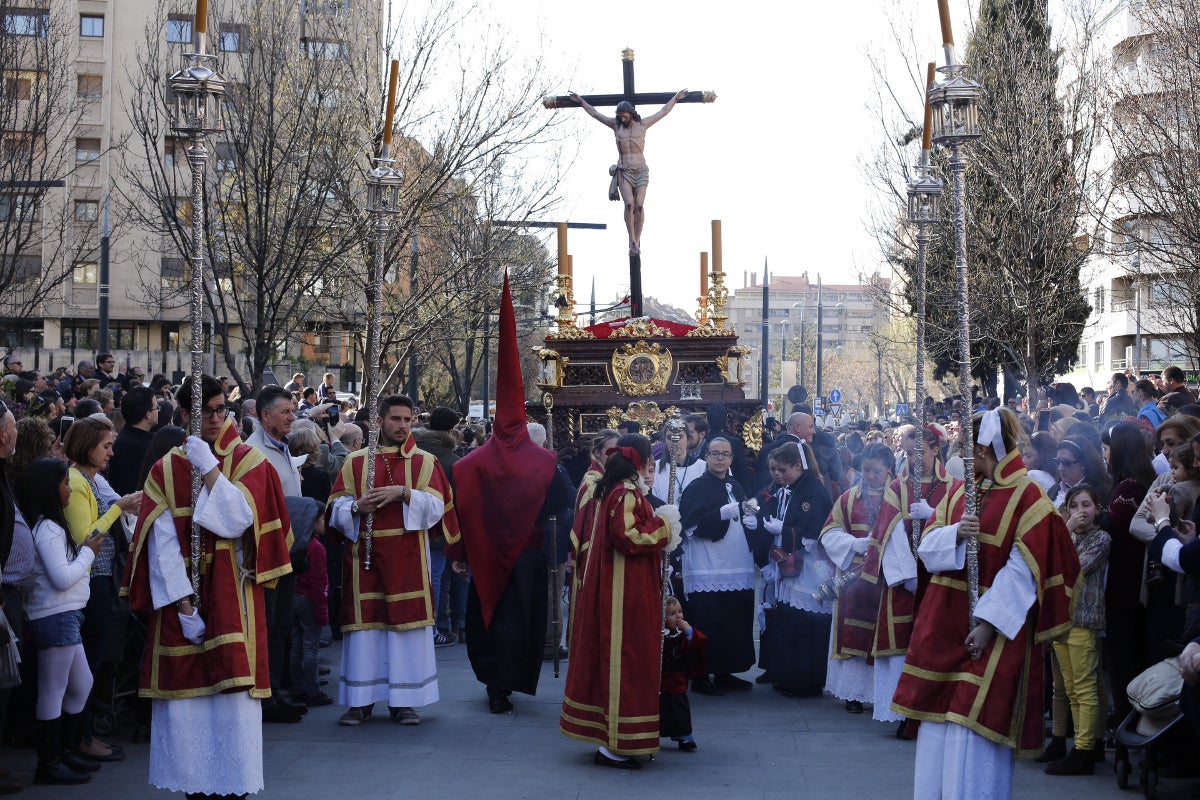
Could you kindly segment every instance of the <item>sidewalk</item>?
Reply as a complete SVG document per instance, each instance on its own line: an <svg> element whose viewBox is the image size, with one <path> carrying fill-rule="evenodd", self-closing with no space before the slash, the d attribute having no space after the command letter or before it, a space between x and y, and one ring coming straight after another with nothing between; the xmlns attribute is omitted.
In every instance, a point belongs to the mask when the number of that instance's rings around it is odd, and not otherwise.
<svg viewBox="0 0 1200 800"><path fill-rule="evenodd" d="M907 800L912 797L912 766L915 743L894 739L894 725L872 722L869 714L851 715L834 699L788 699L764 686L719 697L691 696L698 753L681 753L669 740L655 761L636 772L593 766L591 747L560 735L557 725L567 661L558 680L546 663L538 697L513 696L515 711L500 715L488 714L485 692L472 674L463 645L438 649L441 702L420 711L424 722L418 726L399 726L380 713L356 729L336 724L343 709L336 705L312 710L300 724L264 726L266 791L254 797L294 800L359 797L379 800L464 798L608 800L613 797L694 800L789 800L796 797L829 800ZM148 744L127 745L128 761L104 767L88 785L77 787L29 787L35 759L33 751L3 750L0 762L28 784L21 797L69 800L183 797L152 788L146 782ZM1130 791L1117 789L1110 754L1095 776L1050 778L1031 762L1017 763L1014 797L1024 800L1097 800L1140 797L1135 771ZM1162 782L1159 797L1189 798L1198 783ZM337 643L321 653L335 673L328 689L335 689L340 649Z"/></svg>

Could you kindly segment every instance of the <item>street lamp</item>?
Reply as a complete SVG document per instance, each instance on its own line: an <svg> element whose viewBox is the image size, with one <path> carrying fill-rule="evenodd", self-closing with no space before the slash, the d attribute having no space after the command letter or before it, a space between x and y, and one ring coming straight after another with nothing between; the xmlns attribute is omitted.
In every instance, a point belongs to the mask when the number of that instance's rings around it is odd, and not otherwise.
<svg viewBox="0 0 1200 800"><path fill-rule="evenodd" d="M800 345L799 370L799 385L805 387L805 353L806 349L805 328L805 308L803 303L796 303L791 306L792 310L800 309L799 331Z"/></svg>
<svg viewBox="0 0 1200 800"><path fill-rule="evenodd" d="M1122 224L1127 236L1126 247L1131 256L1132 287L1134 294L1135 316L1135 364L1133 368L1136 374L1140 375L1142 356L1141 292L1140 291L1140 245L1139 236L1140 218L1132 218L1127 220ZM1103 308L1096 311L1102 312Z"/></svg>
<svg viewBox="0 0 1200 800"><path fill-rule="evenodd" d="M227 84L216 69L217 57L206 52L206 34L207 2L200 0L193 26L197 39L195 51L184 54L185 66L167 80L174 97L172 128L175 133L187 137L190 142L186 153L191 173L192 207L190 228L191 238L191 294L190 303L192 387L190 433L198 437L201 432L203 361L205 355L203 342L204 242L205 199L203 181L208 154L205 141L208 134L221 132L220 105ZM199 606L202 545L201 529L193 523L190 544L190 561L193 604ZM201 494L201 476L198 469L192 468L192 497L195 504Z"/></svg>

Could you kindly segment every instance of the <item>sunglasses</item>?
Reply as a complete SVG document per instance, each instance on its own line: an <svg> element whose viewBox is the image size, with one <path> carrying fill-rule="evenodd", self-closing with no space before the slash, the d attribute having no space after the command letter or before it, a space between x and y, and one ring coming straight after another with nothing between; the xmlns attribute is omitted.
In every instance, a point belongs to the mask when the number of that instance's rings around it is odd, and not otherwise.
<svg viewBox="0 0 1200 800"><path fill-rule="evenodd" d="M1059 459L1057 463L1061 466L1070 468L1075 466L1079 463L1078 461L1070 460Z"/></svg>

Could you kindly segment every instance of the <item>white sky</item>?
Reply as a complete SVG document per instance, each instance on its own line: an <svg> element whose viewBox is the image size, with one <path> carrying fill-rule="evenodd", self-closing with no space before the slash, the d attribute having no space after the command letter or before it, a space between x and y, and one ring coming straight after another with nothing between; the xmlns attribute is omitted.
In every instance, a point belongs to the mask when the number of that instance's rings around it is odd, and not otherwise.
<svg viewBox="0 0 1200 800"><path fill-rule="evenodd" d="M534 47L544 33L548 63L563 75L559 93L612 93L621 91L621 50L634 48L637 91L714 90L717 103L679 105L647 134L646 156L652 172L642 244L644 293L694 312L698 292L699 252L710 250L710 220L722 219L724 267L730 289L742 287L743 270L760 271L767 257L772 273L822 275L826 283L852 282L879 267L879 253L863 224L870 198L858 165L881 133L865 107L874 86L863 52L882 51L889 39L882 13L891 0L850 0L842 3L786 2L720 2L607 4L561 0L483 0L485 8L519 41ZM574 262L576 301L586 302L593 275L600 304L628 290L628 262L621 204L607 201L608 167L617 158L612 133L577 109L544 112L577 114L583 119L581 152L560 188L567 216L572 221L608 223L608 231L572 231L569 240ZM941 60L936 0L908 0L921 16L918 34L929 40L925 60ZM966 0L953 0L956 33L967 30ZM658 107L640 107L643 117Z"/></svg>

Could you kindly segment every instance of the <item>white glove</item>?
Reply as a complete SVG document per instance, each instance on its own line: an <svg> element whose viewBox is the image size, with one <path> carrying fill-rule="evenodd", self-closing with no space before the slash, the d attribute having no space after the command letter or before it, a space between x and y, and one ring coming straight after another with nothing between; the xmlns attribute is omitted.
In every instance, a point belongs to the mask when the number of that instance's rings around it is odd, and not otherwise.
<svg viewBox="0 0 1200 800"><path fill-rule="evenodd" d="M744 514L742 517L742 524L744 529L753 531L757 529L758 525L758 521L756 516L752 514Z"/></svg>
<svg viewBox="0 0 1200 800"><path fill-rule="evenodd" d="M720 519L724 521L730 521L736 519L740 514L740 503L735 501L736 502L728 503L720 508Z"/></svg>
<svg viewBox="0 0 1200 800"><path fill-rule="evenodd" d="M910 505L910 515L913 519L925 521L932 518L935 512L933 508L923 499Z"/></svg>
<svg viewBox="0 0 1200 800"><path fill-rule="evenodd" d="M766 531L772 535L779 535L782 533L783 525L782 520L769 516L763 520L763 526Z"/></svg>
<svg viewBox="0 0 1200 800"><path fill-rule="evenodd" d="M663 519L667 524L670 534L670 538L664 550L669 553L674 551L679 545L681 541L681 520L678 507L674 505L664 505L655 510L655 515Z"/></svg>
<svg viewBox="0 0 1200 800"><path fill-rule="evenodd" d="M189 435L186 442L186 450L189 461L204 475L220 464L207 442L195 435Z"/></svg>
<svg viewBox="0 0 1200 800"><path fill-rule="evenodd" d="M870 546L870 540L868 536L863 538L856 538L851 545L851 549L858 554L862 554L866 553Z"/></svg>
<svg viewBox="0 0 1200 800"><path fill-rule="evenodd" d="M204 620L193 607L191 615L178 614L183 635L190 641L197 645L203 643L206 627Z"/></svg>

